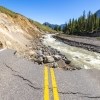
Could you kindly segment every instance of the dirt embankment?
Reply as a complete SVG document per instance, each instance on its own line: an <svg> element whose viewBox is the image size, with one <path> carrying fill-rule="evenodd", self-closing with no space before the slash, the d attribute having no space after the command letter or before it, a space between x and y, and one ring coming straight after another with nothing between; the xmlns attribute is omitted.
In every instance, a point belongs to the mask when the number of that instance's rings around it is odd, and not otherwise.
<svg viewBox="0 0 100 100"><path fill-rule="evenodd" d="M15 18L13 18L10 16L3 13L0 13L0 40L3 45L3 47L4 47L17 50L18 51L23 51L27 50L27 46L29 46L31 38L32 39L33 39L41 34L41 33L34 25L30 24L30 23L27 18L23 17L24 16L19 15ZM38 34L35 34L36 33Z"/></svg>
<svg viewBox="0 0 100 100"><path fill-rule="evenodd" d="M14 12L4 7L0 6L0 42L2 43L2 47L5 48L13 49L18 51L19 52L25 52L30 50L30 47L32 47L32 43L31 41L36 39L38 38L39 40L39 36L40 38L42 34L45 33L54 32L53 30L48 27L44 26L41 24L26 17L20 14Z"/></svg>
<svg viewBox="0 0 100 100"><path fill-rule="evenodd" d="M100 41L98 40L94 37L89 37L75 36L68 36L63 34L59 34L61 35L57 35L53 37L71 46L73 46L83 48L88 50L91 51L100 53Z"/></svg>

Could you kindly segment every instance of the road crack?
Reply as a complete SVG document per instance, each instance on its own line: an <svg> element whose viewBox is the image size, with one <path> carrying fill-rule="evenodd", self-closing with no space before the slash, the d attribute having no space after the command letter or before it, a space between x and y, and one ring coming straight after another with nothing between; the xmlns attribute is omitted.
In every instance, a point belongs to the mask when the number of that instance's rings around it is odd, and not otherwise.
<svg viewBox="0 0 100 100"><path fill-rule="evenodd" d="M37 90L42 90L42 88L36 87L32 85L28 84L29 86Z"/></svg>
<svg viewBox="0 0 100 100"><path fill-rule="evenodd" d="M85 94L78 92L58 92L61 94L73 94L78 95L76 94L83 95L88 95L90 94Z"/></svg>
<svg viewBox="0 0 100 100"><path fill-rule="evenodd" d="M18 77L27 82L28 82L27 85L32 88L36 90L43 90L41 89L43 88L35 87L31 81L27 79L20 75L11 74L14 76ZM19 73L13 69L5 63L4 62L5 67L6 67L12 71L12 72L16 72Z"/></svg>
<svg viewBox="0 0 100 100"><path fill-rule="evenodd" d="M100 98L100 96L83 96L81 97L92 98L90 99L94 98L92 99L96 98L94 99L98 98L96 99Z"/></svg>
<svg viewBox="0 0 100 100"><path fill-rule="evenodd" d="M27 85L36 90L41 90L43 89L35 86L34 85L30 80L29 80L20 75L18 75L12 74L17 77L18 77L27 82L28 82Z"/></svg>
<svg viewBox="0 0 100 100"><path fill-rule="evenodd" d="M78 92L58 92L61 94L65 94L63 95L69 94L78 95L82 95L79 97L82 97L94 99L95 98L96 99L100 98L100 96L88 96L91 94L86 94Z"/></svg>
<svg viewBox="0 0 100 100"><path fill-rule="evenodd" d="M9 68L11 71L16 72L18 71L13 70L11 67L4 63L5 67Z"/></svg>

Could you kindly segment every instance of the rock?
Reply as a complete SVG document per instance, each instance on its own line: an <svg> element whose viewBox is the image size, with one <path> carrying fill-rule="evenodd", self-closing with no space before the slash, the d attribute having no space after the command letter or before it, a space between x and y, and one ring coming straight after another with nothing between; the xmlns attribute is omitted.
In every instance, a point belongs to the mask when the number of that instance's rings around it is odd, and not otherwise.
<svg viewBox="0 0 100 100"><path fill-rule="evenodd" d="M30 58L31 61L37 62L37 59L35 58Z"/></svg>
<svg viewBox="0 0 100 100"><path fill-rule="evenodd" d="M40 56L37 60L38 64L42 64L43 62L43 58L41 57Z"/></svg>
<svg viewBox="0 0 100 100"><path fill-rule="evenodd" d="M43 52L44 55L48 55L48 52Z"/></svg>
<svg viewBox="0 0 100 100"><path fill-rule="evenodd" d="M51 63L55 61L53 57L51 56L44 56L44 58L43 62L46 63Z"/></svg>
<svg viewBox="0 0 100 100"><path fill-rule="evenodd" d="M38 56L43 56L43 54L41 50L38 50L37 52Z"/></svg>
<svg viewBox="0 0 100 100"><path fill-rule="evenodd" d="M76 67L77 70L83 69L80 67Z"/></svg>
<svg viewBox="0 0 100 100"><path fill-rule="evenodd" d="M61 59L61 56L59 55L55 55L53 56L56 61L57 59L57 61Z"/></svg>
<svg viewBox="0 0 100 100"><path fill-rule="evenodd" d="M64 60L66 64L70 64L72 62L70 60L66 59Z"/></svg>
<svg viewBox="0 0 100 100"><path fill-rule="evenodd" d="M58 67L58 63L56 62L55 61L52 65L53 68L57 68Z"/></svg>
<svg viewBox="0 0 100 100"><path fill-rule="evenodd" d="M36 52L35 52L31 50L29 52L30 57L31 56L36 55Z"/></svg>

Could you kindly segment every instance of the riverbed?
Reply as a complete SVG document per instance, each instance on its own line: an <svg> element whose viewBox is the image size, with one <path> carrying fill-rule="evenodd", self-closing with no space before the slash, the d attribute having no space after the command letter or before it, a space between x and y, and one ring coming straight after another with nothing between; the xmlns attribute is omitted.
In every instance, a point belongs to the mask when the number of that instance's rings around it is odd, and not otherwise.
<svg viewBox="0 0 100 100"><path fill-rule="evenodd" d="M52 34L48 34L43 36L44 37L43 40L43 44L47 46L51 46L52 48L56 49L62 53L70 60L71 60L71 65L74 66L83 68L88 69L97 68L95 69L100 69L100 53L98 53L90 51L80 48L71 46L64 43L60 41L55 39L55 38L52 37Z"/></svg>

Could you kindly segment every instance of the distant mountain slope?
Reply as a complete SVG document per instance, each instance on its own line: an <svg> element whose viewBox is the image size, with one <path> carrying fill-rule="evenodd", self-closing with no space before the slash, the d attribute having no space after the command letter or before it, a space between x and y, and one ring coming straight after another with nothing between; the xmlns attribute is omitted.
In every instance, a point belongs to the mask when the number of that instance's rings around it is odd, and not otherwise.
<svg viewBox="0 0 100 100"><path fill-rule="evenodd" d="M56 24L51 24L47 22L46 22L42 24L49 27L51 27L53 29L58 26L61 26Z"/></svg>
<svg viewBox="0 0 100 100"><path fill-rule="evenodd" d="M47 22L46 22L42 24L46 26L47 26L53 29L56 27L61 27L62 30L64 28L66 24L56 25L58 24L51 24Z"/></svg>
<svg viewBox="0 0 100 100"><path fill-rule="evenodd" d="M55 32L54 30L50 29L50 28L43 25L37 22L27 18L24 16L20 14L14 12L8 9L1 6L0 7L0 43L4 44L3 45L3 47L11 48L15 49L19 51L24 51L29 48L27 47L30 46L30 40L32 40L39 37L39 35L40 37L42 33L46 33L48 32L50 33Z"/></svg>

